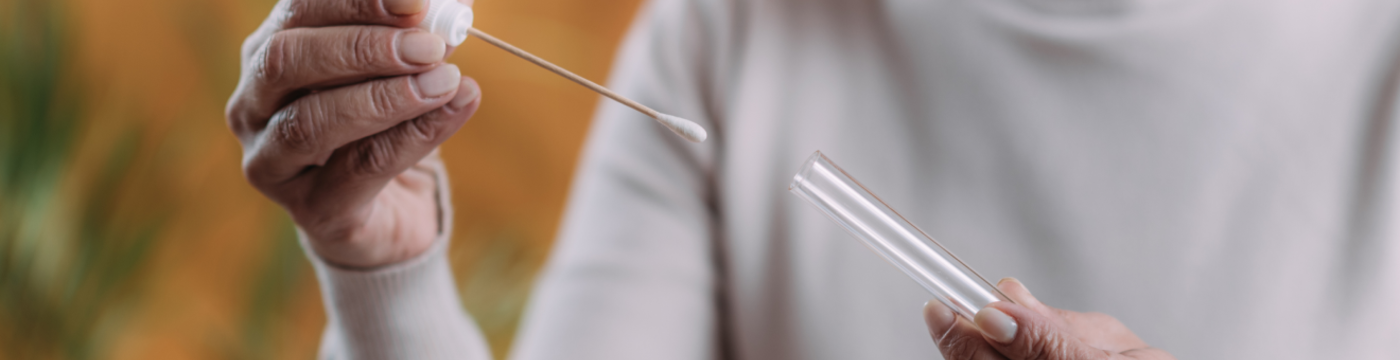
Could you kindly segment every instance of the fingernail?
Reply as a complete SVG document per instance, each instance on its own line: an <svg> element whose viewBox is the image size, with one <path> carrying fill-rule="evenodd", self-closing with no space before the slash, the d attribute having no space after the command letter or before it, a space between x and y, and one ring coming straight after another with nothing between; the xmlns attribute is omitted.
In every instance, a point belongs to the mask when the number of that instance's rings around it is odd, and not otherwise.
<svg viewBox="0 0 1400 360"><path fill-rule="evenodd" d="M936 300L931 300L925 304L924 310L927 324L931 333L935 335L939 335L945 330L954 324L956 320L956 316L952 309L944 305L940 302Z"/></svg>
<svg viewBox="0 0 1400 360"><path fill-rule="evenodd" d="M464 107L479 96L479 88L475 86L474 81L468 78L462 78L457 93L449 105L452 109L460 109Z"/></svg>
<svg viewBox="0 0 1400 360"><path fill-rule="evenodd" d="M415 31L406 33L400 40L398 46L398 51L400 58L407 62L417 64L431 64L442 60L445 54L446 49L444 41L438 36L431 33Z"/></svg>
<svg viewBox="0 0 1400 360"><path fill-rule="evenodd" d="M415 14L423 10L426 0L384 0L383 4L390 13L397 15L410 15Z"/></svg>
<svg viewBox="0 0 1400 360"><path fill-rule="evenodd" d="M1000 287L1003 283L1010 282L1014 282L1020 285L1024 289L1025 289L1027 293L1030 293L1029 289L1025 287L1024 283L1013 277L1006 277L998 280L997 286Z"/></svg>
<svg viewBox="0 0 1400 360"><path fill-rule="evenodd" d="M456 65L450 64L445 64L427 72L417 75L415 78L422 96L430 98L444 95L457 88L460 82L460 71Z"/></svg>
<svg viewBox="0 0 1400 360"><path fill-rule="evenodd" d="M1003 344L1009 343L1014 339L1017 328L1017 325L1013 318L993 307L988 306L979 311L974 318L975 323L987 337Z"/></svg>

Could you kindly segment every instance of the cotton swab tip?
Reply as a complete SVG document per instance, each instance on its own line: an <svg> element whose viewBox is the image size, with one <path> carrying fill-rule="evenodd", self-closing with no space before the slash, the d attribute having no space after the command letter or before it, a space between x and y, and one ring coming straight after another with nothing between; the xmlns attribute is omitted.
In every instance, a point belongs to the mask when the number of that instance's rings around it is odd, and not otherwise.
<svg viewBox="0 0 1400 360"><path fill-rule="evenodd" d="M678 135L692 142L698 143L704 141L707 137L707 133L705 129L696 123L676 116L665 114L658 114L656 120Z"/></svg>

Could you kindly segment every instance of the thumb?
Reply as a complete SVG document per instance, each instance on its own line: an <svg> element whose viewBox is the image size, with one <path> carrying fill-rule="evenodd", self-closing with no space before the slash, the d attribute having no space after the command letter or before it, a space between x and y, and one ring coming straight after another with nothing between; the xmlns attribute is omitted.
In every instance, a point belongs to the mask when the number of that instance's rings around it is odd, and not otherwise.
<svg viewBox="0 0 1400 360"><path fill-rule="evenodd" d="M987 342L1001 354L1012 360L1038 360L1105 359L1113 357L1112 353L1086 345L1054 319L1020 305L1004 302L996 302L979 311L973 321L981 331Z"/></svg>

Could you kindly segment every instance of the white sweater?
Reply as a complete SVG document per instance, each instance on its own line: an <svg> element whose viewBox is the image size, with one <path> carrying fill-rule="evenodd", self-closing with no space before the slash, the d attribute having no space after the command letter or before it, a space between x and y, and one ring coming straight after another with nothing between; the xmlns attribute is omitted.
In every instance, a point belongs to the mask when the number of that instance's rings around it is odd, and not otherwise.
<svg viewBox="0 0 1400 360"><path fill-rule="evenodd" d="M555 251L537 284L512 356L521 359L930 359L938 357L919 313L929 294L786 189L801 160L819 149L989 278L1018 276L1049 306L1114 315L1149 343L1185 359L1400 359L1400 183L1399 86L1400 2L1390 0L657 0L649 5L625 44L611 83L621 92L663 111L702 122L713 136L704 144L689 144L639 114L610 102L602 107L584 153ZM390 269L359 273L318 265L331 318L324 353L352 358L486 358L488 349L457 303L441 244L430 253Z"/></svg>

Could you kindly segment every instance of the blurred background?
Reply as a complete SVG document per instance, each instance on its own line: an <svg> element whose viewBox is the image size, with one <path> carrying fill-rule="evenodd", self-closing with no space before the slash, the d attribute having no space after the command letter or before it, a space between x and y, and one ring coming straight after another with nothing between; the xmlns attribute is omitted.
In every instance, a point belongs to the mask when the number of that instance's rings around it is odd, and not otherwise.
<svg viewBox="0 0 1400 360"><path fill-rule="evenodd" d="M239 46L269 12L275 0L0 0L0 359L313 359L325 318L312 271L296 243L292 225L285 213L246 184L240 172L240 147L225 125L222 110L239 77ZM581 142L599 96L472 38L450 58L484 88L481 111L442 149L452 178L457 227L451 255L464 303L486 333L498 358L504 358L534 275L549 250ZM640 1L476 0L476 26L591 79L604 80L616 48Z"/></svg>

